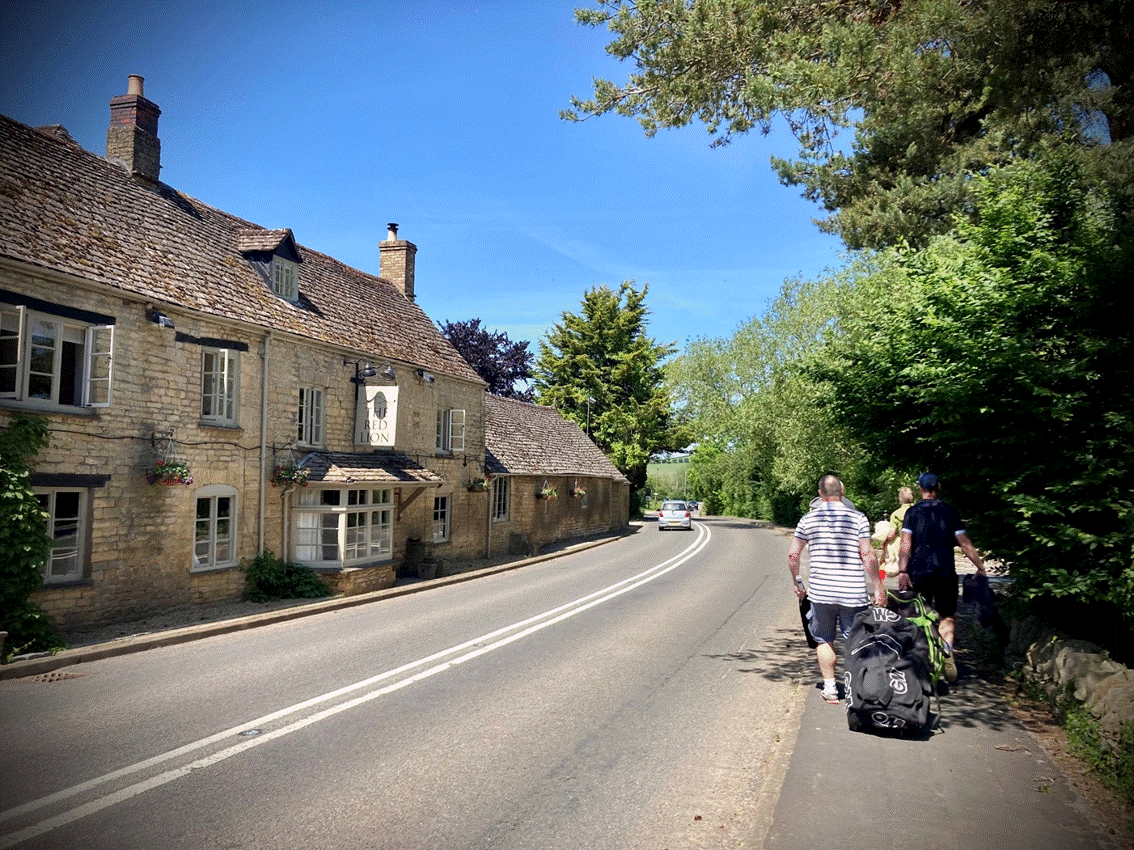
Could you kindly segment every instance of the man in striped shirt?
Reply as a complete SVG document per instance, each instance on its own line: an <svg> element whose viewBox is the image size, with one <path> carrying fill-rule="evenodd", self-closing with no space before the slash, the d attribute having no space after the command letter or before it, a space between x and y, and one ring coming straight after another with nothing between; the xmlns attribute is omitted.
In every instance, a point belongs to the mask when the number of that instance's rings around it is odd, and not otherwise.
<svg viewBox="0 0 1134 850"><path fill-rule="evenodd" d="M812 607L811 631L817 642L817 660L823 680L823 697L829 704L838 704L839 700L835 677L836 656L834 646L836 623L844 636L856 614L870 604L865 581L871 582L875 605L885 605L886 598L871 540L871 531L866 516L843 501L844 486L835 475L826 475L818 482L821 504L804 515L797 526L788 555L788 563L798 597L810 596ZM809 586L805 591L800 575L800 557L805 546L810 550Z"/></svg>

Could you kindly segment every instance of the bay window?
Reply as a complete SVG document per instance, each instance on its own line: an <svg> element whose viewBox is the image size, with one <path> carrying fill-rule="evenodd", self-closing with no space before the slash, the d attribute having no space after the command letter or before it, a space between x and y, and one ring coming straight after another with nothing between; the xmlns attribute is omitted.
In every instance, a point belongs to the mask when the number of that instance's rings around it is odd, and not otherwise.
<svg viewBox="0 0 1134 850"><path fill-rule="evenodd" d="M294 561L310 566L345 566L392 558L393 516L393 491L389 489L354 488L350 489L321 489L307 488L298 492L294 510L292 556Z"/></svg>

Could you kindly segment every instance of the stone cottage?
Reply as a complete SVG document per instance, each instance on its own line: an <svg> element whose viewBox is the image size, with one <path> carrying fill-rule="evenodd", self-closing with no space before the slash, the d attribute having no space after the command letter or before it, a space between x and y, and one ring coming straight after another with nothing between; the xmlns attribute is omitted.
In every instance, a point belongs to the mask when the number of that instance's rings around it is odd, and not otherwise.
<svg viewBox="0 0 1134 850"><path fill-rule="evenodd" d="M485 409L487 459L486 470L492 481L492 522L486 526L491 550L498 553L505 540L510 553L525 553L556 540L616 531L628 523L630 483L575 422L565 420L554 409L486 394Z"/></svg>
<svg viewBox="0 0 1134 850"><path fill-rule="evenodd" d="M594 501L588 489L585 519L564 514L551 524L527 508L529 486L514 483L537 468L517 463L506 433L489 437L485 385L414 301L416 245L401 238L394 223L380 245L380 276L368 275L300 244L289 228L267 229L222 212L160 182L159 108L144 96L141 77L131 77L127 94L111 99L105 159L83 149L60 127L34 129L0 115L0 428L18 412L46 417L52 444L37 460L32 482L55 542L41 589L32 598L62 624L81 625L238 596L243 588L242 560L268 550L316 568L337 592L361 592L390 584L408 549L427 544L443 558L479 557L506 551L513 534L538 542L625 525L629 493L612 466L601 467L589 440L562 442L568 424L553 411L527 405L527 413L563 451L560 484L601 471Z"/></svg>

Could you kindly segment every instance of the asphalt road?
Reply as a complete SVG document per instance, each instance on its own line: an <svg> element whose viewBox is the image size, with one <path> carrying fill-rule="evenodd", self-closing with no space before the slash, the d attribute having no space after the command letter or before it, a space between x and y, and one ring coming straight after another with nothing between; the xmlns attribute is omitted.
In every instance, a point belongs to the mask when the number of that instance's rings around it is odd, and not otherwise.
<svg viewBox="0 0 1134 850"><path fill-rule="evenodd" d="M759 847L767 833L801 706L799 678L813 679L813 659L800 634L794 600L786 586L784 533L712 518L686 532L649 529L595 548L460 584L194 642L63 668L53 677L0 681L0 847L168 850L179 848L398 848L402 850Z"/></svg>

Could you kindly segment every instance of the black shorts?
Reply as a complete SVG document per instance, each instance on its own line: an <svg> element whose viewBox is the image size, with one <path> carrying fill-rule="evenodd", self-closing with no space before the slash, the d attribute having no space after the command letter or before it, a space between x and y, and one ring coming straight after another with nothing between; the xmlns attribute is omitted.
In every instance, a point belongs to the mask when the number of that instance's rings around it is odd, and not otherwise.
<svg viewBox="0 0 1134 850"><path fill-rule="evenodd" d="M958 603L958 577L956 573L946 575L934 574L922 576L911 576L914 590L923 596L927 604L934 608L942 618L948 617L952 618L956 614Z"/></svg>

